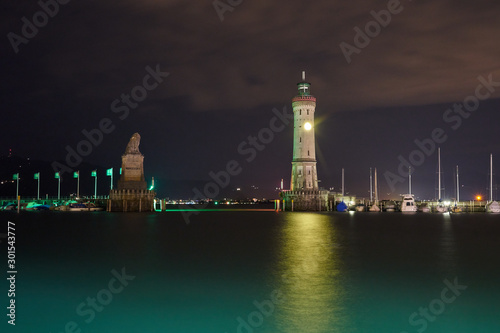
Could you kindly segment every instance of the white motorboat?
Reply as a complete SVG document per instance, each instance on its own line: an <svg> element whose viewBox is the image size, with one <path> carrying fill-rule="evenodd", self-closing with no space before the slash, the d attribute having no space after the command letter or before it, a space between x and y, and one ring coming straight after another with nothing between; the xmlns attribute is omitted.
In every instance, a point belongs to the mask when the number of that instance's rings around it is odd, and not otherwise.
<svg viewBox="0 0 500 333"><path fill-rule="evenodd" d="M401 210L401 212L416 212L417 210L417 204L416 206L414 195L410 193L412 193L412 184L411 180L412 174L411 167L409 167L408 177L409 179L409 185L408 189L410 194L406 194L402 195Z"/></svg>
<svg viewBox="0 0 500 333"><path fill-rule="evenodd" d="M417 205L416 207L414 196L411 194L407 194L403 195L401 206L401 212L416 212L417 210Z"/></svg>

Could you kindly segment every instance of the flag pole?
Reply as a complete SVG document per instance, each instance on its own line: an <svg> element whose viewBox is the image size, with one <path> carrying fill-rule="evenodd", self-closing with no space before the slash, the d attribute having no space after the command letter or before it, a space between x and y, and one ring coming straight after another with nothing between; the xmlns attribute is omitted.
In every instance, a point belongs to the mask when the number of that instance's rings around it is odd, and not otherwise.
<svg viewBox="0 0 500 333"><path fill-rule="evenodd" d="M16 188L16 198L18 198L19 194L19 173L17 173L16 182L17 183Z"/></svg>
<svg viewBox="0 0 500 333"><path fill-rule="evenodd" d="M113 187L113 168L111 168L106 170L106 176L110 176L111 177L110 180L111 184L110 182L110 188L112 191Z"/></svg>

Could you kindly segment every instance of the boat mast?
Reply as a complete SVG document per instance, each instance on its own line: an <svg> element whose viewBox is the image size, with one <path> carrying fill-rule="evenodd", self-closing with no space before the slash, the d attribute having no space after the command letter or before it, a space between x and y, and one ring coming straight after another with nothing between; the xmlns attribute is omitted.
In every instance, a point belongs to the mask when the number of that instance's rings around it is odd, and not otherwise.
<svg viewBox="0 0 500 333"><path fill-rule="evenodd" d="M490 202L493 202L493 193L492 189L493 183L493 154L490 154L490 184L489 189L490 191L489 196Z"/></svg>
<svg viewBox="0 0 500 333"><path fill-rule="evenodd" d="M438 148L438 201L441 201L441 163L440 152L440 148Z"/></svg>
<svg viewBox="0 0 500 333"><path fill-rule="evenodd" d="M409 166L409 194L412 194L412 190L411 175L411 166Z"/></svg>
<svg viewBox="0 0 500 333"><path fill-rule="evenodd" d="M377 168L375 168L374 173L374 185L375 201L377 205L378 202L378 190L377 173Z"/></svg>
<svg viewBox="0 0 500 333"><path fill-rule="evenodd" d="M460 200L460 191L459 174L459 168L457 164L456 169L456 201L459 202Z"/></svg>
<svg viewBox="0 0 500 333"><path fill-rule="evenodd" d="M374 201L373 200L373 187L372 172L372 168L370 168L370 202Z"/></svg>
<svg viewBox="0 0 500 333"><path fill-rule="evenodd" d="M344 197L344 168L342 168L342 197Z"/></svg>

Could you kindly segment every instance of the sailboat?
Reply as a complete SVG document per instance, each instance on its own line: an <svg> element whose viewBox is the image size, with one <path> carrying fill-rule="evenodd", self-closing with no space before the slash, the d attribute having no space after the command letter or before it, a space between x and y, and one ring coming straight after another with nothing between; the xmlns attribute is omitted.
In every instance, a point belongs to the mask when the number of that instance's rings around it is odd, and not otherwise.
<svg viewBox="0 0 500 333"><path fill-rule="evenodd" d="M377 168L375 168L374 173L374 191L375 201L374 203L369 209L370 212L380 212L380 208L378 206L378 197L377 172Z"/></svg>
<svg viewBox="0 0 500 333"><path fill-rule="evenodd" d="M442 202L441 191L441 165L440 148L438 148L438 203L436 207L435 206L435 211L439 213L444 213L448 211L447 207L444 206Z"/></svg>
<svg viewBox="0 0 500 333"><path fill-rule="evenodd" d="M458 213L462 212L462 208L458 206L459 201L460 197L460 192L459 173L459 168L457 164L456 169L456 199L454 207L451 208L451 212L454 213Z"/></svg>
<svg viewBox="0 0 500 333"><path fill-rule="evenodd" d="M342 201L338 203L336 207L337 211L342 212L347 212L348 210L348 206L344 201L344 197L345 193L344 188L344 168L342 168Z"/></svg>
<svg viewBox="0 0 500 333"><path fill-rule="evenodd" d="M486 212L491 213L500 213L500 205L497 201L493 201L493 189L492 191L493 183L493 154L490 154L490 173L489 198L490 202L486 205Z"/></svg>
<svg viewBox="0 0 500 333"><path fill-rule="evenodd" d="M368 204L365 204L364 200L363 198L363 202L356 205L355 210L358 212L363 212L367 211L367 207L372 200L372 178L371 167L370 169L370 200Z"/></svg>
<svg viewBox="0 0 500 333"><path fill-rule="evenodd" d="M409 189L408 194L404 194L402 197L401 208L401 212L416 212L417 210L417 206L416 206L414 197L412 193L411 182L411 167L409 167Z"/></svg>

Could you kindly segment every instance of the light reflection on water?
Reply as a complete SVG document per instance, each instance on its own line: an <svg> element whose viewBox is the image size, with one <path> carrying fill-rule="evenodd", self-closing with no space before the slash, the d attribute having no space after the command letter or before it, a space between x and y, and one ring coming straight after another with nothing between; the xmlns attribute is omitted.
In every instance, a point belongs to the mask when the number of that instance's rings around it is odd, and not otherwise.
<svg viewBox="0 0 500 333"><path fill-rule="evenodd" d="M425 332L499 332L498 308L500 272L500 255L498 239L500 225L498 216L483 214L443 214L353 213L282 213L206 212L188 226L180 214L64 214L41 214L3 215L5 220L15 220L20 243L16 253L23 270L18 279L19 332L61 332L69 320L77 321L83 332L112 332L245 333L416 332L420 328L409 321L411 315L440 297L444 279L456 279L469 287L432 322ZM95 297L111 278L110 271L123 267L137 278L88 325L75 311L76 307L88 297ZM285 301L260 311L254 302L266 305L275 291L280 291ZM247 330L239 325L238 318L260 322Z"/></svg>
<svg viewBox="0 0 500 333"><path fill-rule="evenodd" d="M340 329L345 326L346 314L343 304L344 293L339 281L339 274L342 264L338 255L339 248L332 222L332 217L314 213L294 213L286 215L286 225L282 230L280 268L281 288L285 301L277 306L276 317L277 325L282 332L331 332L332 327Z"/></svg>
<svg viewBox="0 0 500 333"><path fill-rule="evenodd" d="M443 215L441 239L439 245L439 261L440 267L444 274L453 275L459 274L456 271L456 266L458 262L457 257L456 242L452 225L451 217L450 213L446 213L441 215Z"/></svg>

